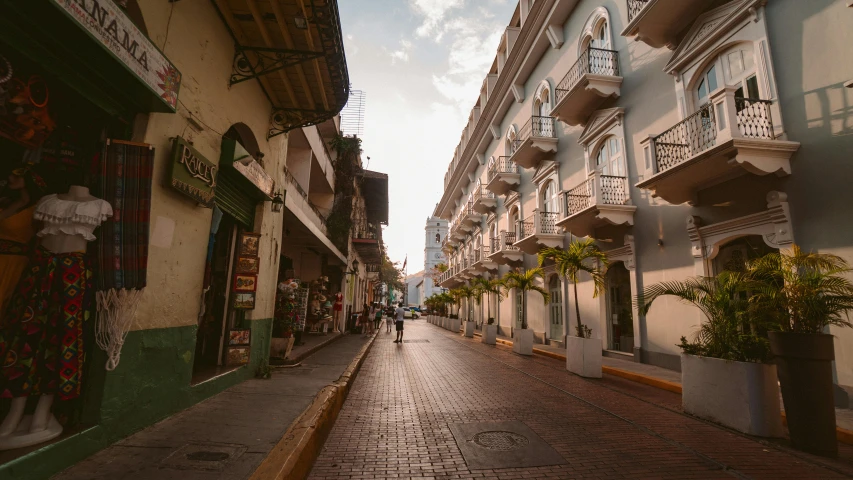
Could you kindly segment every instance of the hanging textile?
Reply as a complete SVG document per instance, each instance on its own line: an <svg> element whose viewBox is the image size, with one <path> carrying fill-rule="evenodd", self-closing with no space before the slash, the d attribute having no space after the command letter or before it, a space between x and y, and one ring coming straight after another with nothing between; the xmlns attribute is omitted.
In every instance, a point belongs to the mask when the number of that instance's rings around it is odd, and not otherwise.
<svg viewBox="0 0 853 480"><path fill-rule="evenodd" d="M112 204L114 213L112 220L102 225L96 248L96 263L100 272L97 288L98 319L96 325L96 342L108 353L107 370L113 370L119 363L121 348L133 322L136 310L147 282L147 271L154 148L149 145L108 139L99 160L96 195Z"/></svg>

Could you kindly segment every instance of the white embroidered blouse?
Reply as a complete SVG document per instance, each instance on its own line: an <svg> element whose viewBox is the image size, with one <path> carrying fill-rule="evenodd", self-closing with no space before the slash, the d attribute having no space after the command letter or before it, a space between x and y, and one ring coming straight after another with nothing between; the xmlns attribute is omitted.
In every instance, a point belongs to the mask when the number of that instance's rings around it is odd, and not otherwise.
<svg viewBox="0 0 853 480"><path fill-rule="evenodd" d="M112 216L113 212L109 203L100 199L80 202L60 199L57 195L53 194L44 197L38 201L34 214L34 219L43 222L43 228L37 233L38 237L61 234L74 235L82 235L88 242L96 239L92 232L103 222Z"/></svg>

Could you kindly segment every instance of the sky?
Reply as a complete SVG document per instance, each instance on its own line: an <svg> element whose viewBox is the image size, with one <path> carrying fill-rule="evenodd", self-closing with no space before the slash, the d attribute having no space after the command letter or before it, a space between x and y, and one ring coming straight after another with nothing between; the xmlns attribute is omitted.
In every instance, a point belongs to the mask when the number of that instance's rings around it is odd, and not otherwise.
<svg viewBox="0 0 853 480"><path fill-rule="evenodd" d="M384 229L383 236L391 261L402 262L408 255L408 270L410 274L423 269L425 224L442 195L444 176L487 72L495 57L500 36L509 23L517 2L513 0L346 0L339 3L350 82L353 89L365 91L366 99L362 157L367 169L389 174L389 226Z"/></svg>

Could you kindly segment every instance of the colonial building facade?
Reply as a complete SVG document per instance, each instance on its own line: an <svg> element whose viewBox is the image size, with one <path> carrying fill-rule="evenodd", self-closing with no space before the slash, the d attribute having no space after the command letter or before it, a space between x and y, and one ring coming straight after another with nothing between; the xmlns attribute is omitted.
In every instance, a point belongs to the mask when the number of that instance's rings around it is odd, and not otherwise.
<svg viewBox="0 0 853 480"><path fill-rule="evenodd" d="M579 285L577 299L565 279L546 269L545 285L552 294L547 306L535 292L528 299L528 318L539 342L561 344L577 322L575 305L605 354L679 370L679 337L692 335L702 318L696 309L665 297L644 317L631 301L645 286L666 280L714 274L730 263L796 244L808 250L833 253L853 262L853 230L847 214L851 200L853 134L853 54L846 46L853 17L850 2L833 0L521 0L504 34L444 179L444 193L433 214L451 222L445 245L451 268L440 277L441 287L455 287L477 276L499 276L514 267L532 268L540 247L566 247L573 238L591 236L611 259L604 294L595 298L588 278ZM835 375L840 387L853 385L853 331L831 328L836 344ZM521 293L511 292L508 298L488 300L504 335L520 326ZM483 305L474 314L481 320Z"/></svg>

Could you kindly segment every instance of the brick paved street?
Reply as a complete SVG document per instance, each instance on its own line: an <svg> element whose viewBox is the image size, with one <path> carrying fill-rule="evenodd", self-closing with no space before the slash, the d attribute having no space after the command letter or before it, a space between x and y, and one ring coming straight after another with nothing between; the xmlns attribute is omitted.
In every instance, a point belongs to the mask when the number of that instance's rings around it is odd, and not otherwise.
<svg viewBox="0 0 853 480"><path fill-rule="evenodd" d="M790 450L782 441L773 443L749 438L682 414L679 395L613 377L594 382L567 373L562 362L548 358L516 356L508 347L482 345L478 338L466 339L421 321L407 322L405 339L418 343L392 344L393 335L381 334L366 360L345 405L311 474L312 479L437 478L845 478L853 476L853 448L842 444L840 460L821 459ZM470 470L450 428L453 423L521 421L564 458L563 464L524 468Z"/></svg>

